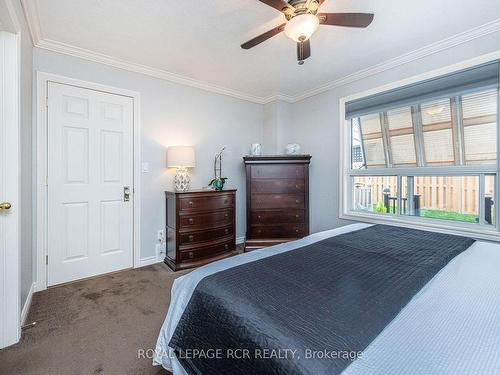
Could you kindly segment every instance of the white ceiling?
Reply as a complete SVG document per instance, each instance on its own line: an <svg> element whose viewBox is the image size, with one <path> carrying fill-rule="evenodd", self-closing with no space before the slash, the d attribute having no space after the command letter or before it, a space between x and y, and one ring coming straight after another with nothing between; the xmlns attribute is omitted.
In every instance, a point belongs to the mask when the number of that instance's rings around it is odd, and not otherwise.
<svg viewBox="0 0 500 375"><path fill-rule="evenodd" d="M240 49L241 43L279 24L283 19L280 13L256 0L58 0L26 0L24 4L36 1L38 6L35 17L27 10L29 21L38 18L41 38L100 53L121 61L143 65L209 84L261 98L284 95L292 97L348 75L500 18L500 0L327 0L320 11L326 12L374 12L376 18L367 29L356 29L322 26L312 39L312 57L302 66L297 65L295 44L284 35L279 35L248 51Z"/></svg>

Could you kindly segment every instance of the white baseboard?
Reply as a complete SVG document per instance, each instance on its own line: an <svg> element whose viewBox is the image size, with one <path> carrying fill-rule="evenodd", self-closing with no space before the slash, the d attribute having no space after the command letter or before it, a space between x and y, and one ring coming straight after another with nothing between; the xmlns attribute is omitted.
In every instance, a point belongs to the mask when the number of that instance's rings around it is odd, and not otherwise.
<svg viewBox="0 0 500 375"><path fill-rule="evenodd" d="M236 240L236 244L241 244L245 243L245 238L244 236L242 237L237 237Z"/></svg>
<svg viewBox="0 0 500 375"><path fill-rule="evenodd" d="M164 260L162 259L158 259L157 256L151 256L146 258L140 259L140 263L138 267L137 268L143 267L155 264L160 263Z"/></svg>
<svg viewBox="0 0 500 375"><path fill-rule="evenodd" d="M23 326L26 324L26 320L28 316L32 300L33 294L36 288L36 283L32 283L27 297L22 309L20 322L21 320L21 326Z"/></svg>

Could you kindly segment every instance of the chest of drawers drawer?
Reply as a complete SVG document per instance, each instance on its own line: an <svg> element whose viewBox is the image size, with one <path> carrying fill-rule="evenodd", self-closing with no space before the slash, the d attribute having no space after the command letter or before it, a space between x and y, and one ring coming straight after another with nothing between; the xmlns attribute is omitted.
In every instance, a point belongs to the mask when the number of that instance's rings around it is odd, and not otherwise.
<svg viewBox="0 0 500 375"><path fill-rule="evenodd" d="M307 230L304 224L277 224L273 225L251 225L250 236L252 239L267 238L298 238L302 237L307 234Z"/></svg>
<svg viewBox="0 0 500 375"><path fill-rule="evenodd" d="M304 195L294 194L251 194L251 210L266 209L278 209L282 208L295 209L304 209L305 205L304 204L305 200Z"/></svg>
<svg viewBox="0 0 500 375"><path fill-rule="evenodd" d="M201 242L207 242L219 239L223 237L230 237L234 236L234 230L232 226L230 226L223 228L219 228L208 230L199 231L191 232L179 232L179 246L182 247L188 245L197 244Z"/></svg>
<svg viewBox="0 0 500 375"><path fill-rule="evenodd" d="M284 194L305 193L305 184L304 180L296 179L256 179L251 182L251 190L252 194L257 193L265 193Z"/></svg>
<svg viewBox="0 0 500 375"><path fill-rule="evenodd" d="M231 208L234 204L234 197L231 195L220 195L220 196L209 199L202 197L183 197L178 199L179 211L182 212L187 212L185 211L194 212L207 211L221 209Z"/></svg>
<svg viewBox="0 0 500 375"><path fill-rule="evenodd" d="M262 178L283 179L304 179L304 167L301 165L290 165L270 164L268 165L255 165L251 166L251 178L254 179Z"/></svg>
<svg viewBox="0 0 500 375"><path fill-rule="evenodd" d="M207 229L221 226L231 224L233 219L233 209L227 209L225 210L206 213L185 213L179 215L179 230L194 230Z"/></svg>
<svg viewBox="0 0 500 375"><path fill-rule="evenodd" d="M182 250L180 252L180 261L196 261L205 259L209 258L225 253L235 250L234 240L229 240L206 246L201 246L190 249Z"/></svg>
<svg viewBox="0 0 500 375"><path fill-rule="evenodd" d="M268 224L291 223L304 223L306 218L305 217L305 210L283 210L261 211L256 210L251 212L251 222L255 224Z"/></svg>

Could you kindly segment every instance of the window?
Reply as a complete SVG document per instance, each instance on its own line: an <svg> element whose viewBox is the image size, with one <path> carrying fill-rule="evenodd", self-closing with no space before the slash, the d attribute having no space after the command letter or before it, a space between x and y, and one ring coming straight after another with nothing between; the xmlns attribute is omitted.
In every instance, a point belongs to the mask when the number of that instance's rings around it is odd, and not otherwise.
<svg viewBox="0 0 500 375"><path fill-rule="evenodd" d="M369 217L373 220L407 221L419 225L455 227L477 233L484 232L500 235L496 219L498 210L496 204L498 166L497 147L500 62L496 61L455 73L346 103L346 127L349 131L350 153L351 163L345 174L343 197L343 211L345 215Z"/></svg>
<svg viewBox="0 0 500 375"><path fill-rule="evenodd" d="M462 96L462 106L464 133L465 160L467 164L489 164L496 163L497 153L497 144L496 140L497 134L497 90L489 90Z"/></svg>
<svg viewBox="0 0 500 375"><path fill-rule="evenodd" d="M451 105L452 99L445 99L424 103L417 107L417 114L421 119L423 135L423 145L424 161L422 164L431 166L434 165L454 165L456 157L458 157L458 153L454 148L454 137L453 125L451 115Z"/></svg>

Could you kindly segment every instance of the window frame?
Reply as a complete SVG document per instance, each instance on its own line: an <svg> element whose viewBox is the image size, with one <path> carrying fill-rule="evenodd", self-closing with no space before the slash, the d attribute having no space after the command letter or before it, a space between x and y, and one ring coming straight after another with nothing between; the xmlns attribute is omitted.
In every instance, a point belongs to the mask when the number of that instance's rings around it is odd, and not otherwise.
<svg viewBox="0 0 500 375"><path fill-rule="evenodd" d="M351 101L427 80L500 59L500 51L469 60L375 88L339 99L340 141L339 150L340 154L339 183L339 219L387 224L399 226L438 231L453 234L467 235L475 238L496 241L500 241L500 203L495 202L494 207L495 221L494 225L484 224L484 176L495 174L495 189L494 196L497 201L500 196L499 178L500 172L500 157L497 153L497 160L496 164L486 165L478 165L428 166L381 168L352 169L351 158L352 149L351 140L352 126L348 126L345 117L346 103ZM403 176L471 176L469 175L479 176L479 223L469 223L402 215L398 212L390 215L353 210L351 206L352 198L352 177L359 176L397 176L398 187L401 187ZM500 153L500 89L497 95L497 152ZM402 195L398 192L398 198Z"/></svg>

